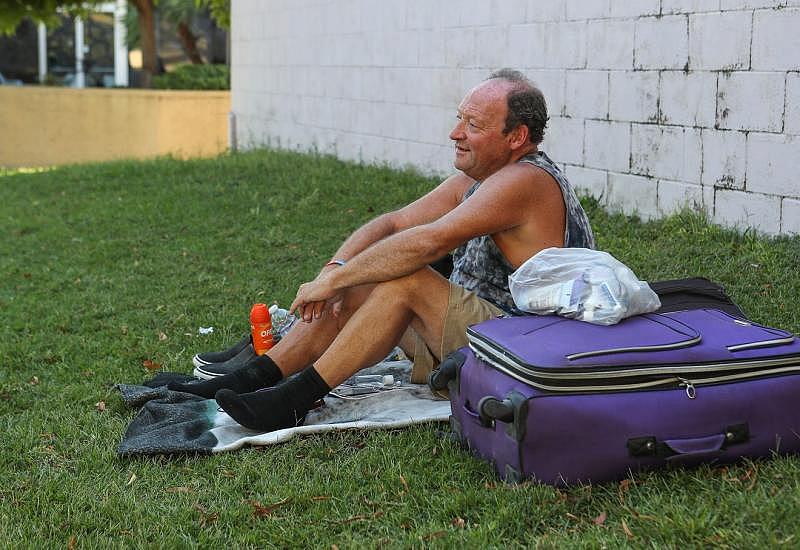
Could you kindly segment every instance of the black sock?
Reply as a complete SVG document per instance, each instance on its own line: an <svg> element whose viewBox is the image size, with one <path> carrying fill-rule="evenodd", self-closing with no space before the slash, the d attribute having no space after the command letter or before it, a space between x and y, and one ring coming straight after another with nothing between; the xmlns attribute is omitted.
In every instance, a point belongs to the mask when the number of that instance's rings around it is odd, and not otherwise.
<svg viewBox="0 0 800 550"><path fill-rule="evenodd" d="M331 390L312 365L303 370L300 374L273 388L239 395L225 388L216 393L215 398L221 407L238 423L250 429L268 432L299 425L316 401L322 398Z"/></svg>
<svg viewBox="0 0 800 550"><path fill-rule="evenodd" d="M282 379L282 374L273 360L267 354L255 358L248 362L240 368L229 374L200 382L178 383L170 383L167 387L171 390L189 393L210 399L214 397L217 391L227 388L235 393L245 393L272 386Z"/></svg>

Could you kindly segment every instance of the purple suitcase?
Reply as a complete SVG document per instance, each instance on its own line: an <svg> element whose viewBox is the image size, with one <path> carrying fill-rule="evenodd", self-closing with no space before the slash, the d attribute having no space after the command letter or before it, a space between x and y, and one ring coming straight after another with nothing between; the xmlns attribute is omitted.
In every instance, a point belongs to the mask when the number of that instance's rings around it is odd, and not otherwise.
<svg viewBox="0 0 800 550"><path fill-rule="evenodd" d="M457 437L477 455L493 463L499 475L510 482L530 478L549 484L561 485L622 479L631 473L672 464L690 465L705 461L732 462L742 457L756 457L800 451L800 376L800 341L788 332L759 325L711 308L632 317L612 326L600 326L553 316L533 316L493 319L468 328L469 345L450 356L430 378L433 389L449 389L452 408L451 425Z"/></svg>

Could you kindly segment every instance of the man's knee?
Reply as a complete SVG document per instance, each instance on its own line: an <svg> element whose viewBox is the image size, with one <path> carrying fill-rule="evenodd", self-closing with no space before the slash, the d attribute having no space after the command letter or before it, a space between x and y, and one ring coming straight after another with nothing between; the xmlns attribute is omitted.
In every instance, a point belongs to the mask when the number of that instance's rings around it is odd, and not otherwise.
<svg viewBox="0 0 800 550"><path fill-rule="evenodd" d="M412 303L422 297L431 296L433 293L450 287L442 285L447 285L447 280L430 268L426 267L402 277L376 284L376 289L382 297L391 299L394 303L406 301Z"/></svg>

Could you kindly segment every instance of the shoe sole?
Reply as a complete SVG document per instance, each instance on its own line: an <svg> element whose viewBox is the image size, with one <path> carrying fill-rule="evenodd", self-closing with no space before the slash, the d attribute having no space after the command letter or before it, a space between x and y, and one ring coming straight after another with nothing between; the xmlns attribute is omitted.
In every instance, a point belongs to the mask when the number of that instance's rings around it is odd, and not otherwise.
<svg viewBox="0 0 800 550"><path fill-rule="evenodd" d="M244 349L249 345L249 337L245 335L240 342L235 345L233 349L239 348L244 339L248 339L248 343L247 343L230 356L222 360L216 361L207 361L201 358L202 353L193 355L192 362L193 366L197 368L201 368L207 365L222 363L227 361L231 359L240 353ZM232 350L228 350L229 352Z"/></svg>
<svg viewBox="0 0 800 550"><path fill-rule="evenodd" d="M242 350L235 356L227 361L219 363L207 363L200 365L196 365L193 374L196 377L205 380L207 380L226 375L238 369L256 357L252 345L248 344L246 348Z"/></svg>
<svg viewBox="0 0 800 550"><path fill-rule="evenodd" d="M196 368L193 371L193 377L204 380L209 380L220 376L224 376L224 374L212 373L202 370L202 365L194 367Z"/></svg>

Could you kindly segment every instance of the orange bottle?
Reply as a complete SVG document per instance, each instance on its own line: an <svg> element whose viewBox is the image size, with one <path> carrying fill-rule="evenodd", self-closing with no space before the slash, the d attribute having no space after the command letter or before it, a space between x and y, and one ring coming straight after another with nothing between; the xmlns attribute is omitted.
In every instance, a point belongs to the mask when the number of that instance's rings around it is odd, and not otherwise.
<svg viewBox="0 0 800 550"><path fill-rule="evenodd" d="M266 305L262 303L253 304L250 314L251 331L253 346L257 355L264 355L274 344L270 314Z"/></svg>

